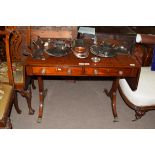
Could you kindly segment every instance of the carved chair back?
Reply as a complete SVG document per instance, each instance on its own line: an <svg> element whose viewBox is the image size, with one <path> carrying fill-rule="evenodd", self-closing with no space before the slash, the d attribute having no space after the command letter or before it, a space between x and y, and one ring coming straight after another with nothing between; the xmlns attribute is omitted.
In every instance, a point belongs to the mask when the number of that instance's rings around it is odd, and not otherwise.
<svg viewBox="0 0 155 155"><path fill-rule="evenodd" d="M9 62L9 65L5 64L5 62L4 61L5 68L9 67L10 66L13 70L14 85L15 93L15 104L14 104L16 109L18 113L21 113L21 110L19 109L17 96L17 92L19 92L22 96L26 98L29 110L29 114L33 114L34 112L34 111L31 106L31 96L32 98L31 90L30 86L31 80L26 77L25 73L25 69L24 62L22 56L21 48L22 38L21 33L14 27L7 27L6 30L10 32L10 36L9 41L10 46L8 46L6 44L6 49L9 47L10 47L10 53L9 53L11 58ZM1 78L6 81L9 79L5 78ZM6 74L5 70L4 73L5 74ZM7 55L7 50L6 53ZM7 58L8 60L8 55ZM10 77L9 75L8 77Z"/></svg>
<svg viewBox="0 0 155 155"><path fill-rule="evenodd" d="M140 44L136 44L134 51L134 55L136 60L138 61L141 66L141 71L138 84L136 91L132 91L128 86L128 85L124 79L120 80L119 83L119 91L122 97L129 107L135 110L135 118L134 120L140 119L147 111L151 110L155 110L155 102L154 91L155 87L154 80L155 75L154 71L151 71L151 66L153 55L153 42L155 45L155 37L154 35L154 39L149 42L144 42ZM150 38L149 34L147 37ZM146 39L148 38L143 38Z"/></svg>

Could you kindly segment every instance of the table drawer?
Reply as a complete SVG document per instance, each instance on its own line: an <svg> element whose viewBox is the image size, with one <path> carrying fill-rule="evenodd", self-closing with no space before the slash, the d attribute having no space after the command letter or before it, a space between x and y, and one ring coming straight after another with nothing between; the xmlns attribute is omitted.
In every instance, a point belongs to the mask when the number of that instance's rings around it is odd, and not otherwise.
<svg viewBox="0 0 155 155"><path fill-rule="evenodd" d="M81 75L82 73L82 68L78 67L32 67L32 71L34 75L67 75L65 76L70 75L74 76L78 75Z"/></svg>
<svg viewBox="0 0 155 155"><path fill-rule="evenodd" d="M123 76L121 77L126 76L131 77L136 75L137 71L137 69L133 68L122 68L124 69L120 68L91 68L87 67L89 68L85 68L85 73L86 75L95 76Z"/></svg>

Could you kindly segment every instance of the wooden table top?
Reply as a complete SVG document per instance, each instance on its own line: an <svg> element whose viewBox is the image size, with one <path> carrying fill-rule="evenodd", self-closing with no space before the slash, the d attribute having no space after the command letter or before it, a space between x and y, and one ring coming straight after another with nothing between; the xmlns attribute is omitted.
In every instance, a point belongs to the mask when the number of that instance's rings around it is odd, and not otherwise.
<svg viewBox="0 0 155 155"><path fill-rule="evenodd" d="M27 66L41 66L45 67L52 66L82 66L99 67L117 67L126 68L140 67L138 63L136 61L134 57L130 55L118 55L114 57L104 58L102 57L100 61L100 62L95 63L91 61L91 58L95 56L89 52L89 56L86 58L79 58L75 57L73 53L71 53L66 56L61 57L47 56L49 55L45 54L45 60L35 59L29 56L26 61L25 64Z"/></svg>

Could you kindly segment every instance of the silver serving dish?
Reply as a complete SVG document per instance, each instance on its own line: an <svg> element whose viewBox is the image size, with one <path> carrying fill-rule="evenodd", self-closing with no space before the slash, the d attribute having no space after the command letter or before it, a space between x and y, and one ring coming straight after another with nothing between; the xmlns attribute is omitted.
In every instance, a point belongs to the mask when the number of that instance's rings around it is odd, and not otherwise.
<svg viewBox="0 0 155 155"><path fill-rule="evenodd" d="M47 50L45 50L45 54L46 53L51 56L60 57L68 55L70 52L71 54L71 52L70 48L64 47L62 48L56 47L52 48L51 48Z"/></svg>
<svg viewBox="0 0 155 155"><path fill-rule="evenodd" d="M59 41L55 41L55 42L51 44L51 47L50 45L48 49L47 46L44 51L46 51L44 52L51 56L60 57L68 55L70 53L71 53L70 45L69 47L65 42L60 40L61 41L57 40Z"/></svg>
<svg viewBox="0 0 155 155"><path fill-rule="evenodd" d="M97 56L104 57L113 57L117 55L117 52L114 51L116 50L114 50L110 47L109 46L97 45L92 45L90 48L91 53Z"/></svg>

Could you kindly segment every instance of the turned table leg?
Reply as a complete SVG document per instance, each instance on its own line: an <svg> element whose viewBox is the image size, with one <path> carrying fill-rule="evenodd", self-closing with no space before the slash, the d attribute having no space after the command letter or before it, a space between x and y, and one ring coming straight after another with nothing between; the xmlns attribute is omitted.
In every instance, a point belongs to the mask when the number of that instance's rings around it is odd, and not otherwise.
<svg viewBox="0 0 155 155"><path fill-rule="evenodd" d="M119 80L119 78L117 78L113 81L112 86L109 92L108 91L106 88L104 91L106 94L106 95L110 97L111 99L112 110L114 118L114 122L118 122L118 118L116 108L116 92L118 88Z"/></svg>

